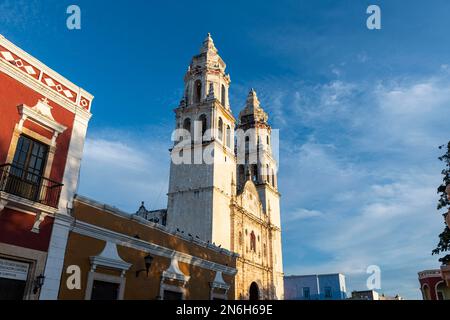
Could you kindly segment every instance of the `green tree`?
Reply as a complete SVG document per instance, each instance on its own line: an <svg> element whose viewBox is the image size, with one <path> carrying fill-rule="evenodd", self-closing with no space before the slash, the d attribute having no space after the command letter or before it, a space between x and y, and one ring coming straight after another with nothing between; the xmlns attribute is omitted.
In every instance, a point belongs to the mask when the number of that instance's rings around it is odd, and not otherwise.
<svg viewBox="0 0 450 320"><path fill-rule="evenodd" d="M445 167L442 171L443 179L443 183L438 187L437 191L440 197L438 203L437 210L446 209L450 206L449 198L446 192L447 187L450 186L450 141L447 146L444 145L439 147L439 149L447 149L445 154L438 158L440 161L444 162ZM450 230L449 226L446 221L444 230L439 236L439 242L436 248L432 253L433 255L437 255L441 253L450 251ZM450 263L450 254L438 260L444 264ZM443 214L445 220L447 221L447 217L450 211Z"/></svg>

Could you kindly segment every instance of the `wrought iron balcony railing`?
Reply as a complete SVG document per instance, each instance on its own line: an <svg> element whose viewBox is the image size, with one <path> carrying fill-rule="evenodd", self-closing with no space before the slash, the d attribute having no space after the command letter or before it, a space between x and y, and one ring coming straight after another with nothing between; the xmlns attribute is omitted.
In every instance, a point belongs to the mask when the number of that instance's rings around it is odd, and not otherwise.
<svg viewBox="0 0 450 320"><path fill-rule="evenodd" d="M63 184L51 180L27 171L19 167L9 164L0 165L0 191L36 202L45 205L55 208L57 208Z"/></svg>

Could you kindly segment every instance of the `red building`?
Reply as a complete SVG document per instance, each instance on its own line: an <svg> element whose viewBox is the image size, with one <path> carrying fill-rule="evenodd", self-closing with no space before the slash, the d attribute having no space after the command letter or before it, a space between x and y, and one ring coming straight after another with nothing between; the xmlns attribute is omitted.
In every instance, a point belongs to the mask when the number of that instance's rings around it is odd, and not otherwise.
<svg viewBox="0 0 450 320"><path fill-rule="evenodd" d="M58 291L66 242L70 220L68 213L70 202L76 190L86 131L91 114L90 112L93 96L66 79L4 38L0 34L0 299L56 299Z"/></svg>
<svg viewBox="0 0 450 320"><path fill-rule="evenodd" d="M448 268L447 266L443 266L442 269L428 270L423 271L418 273L419 279L423 300L450 300L450 282L446 282L443 275Z"/></svg>

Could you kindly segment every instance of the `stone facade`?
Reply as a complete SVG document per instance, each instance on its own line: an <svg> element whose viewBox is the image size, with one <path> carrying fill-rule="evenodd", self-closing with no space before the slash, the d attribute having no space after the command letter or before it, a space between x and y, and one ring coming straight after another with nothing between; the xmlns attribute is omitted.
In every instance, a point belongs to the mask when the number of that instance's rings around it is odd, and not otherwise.
<svg viewBox="0 0 450 320"><path fill-rule="evenodd" d="M167 215L167 226L238 253L235 299L284 299L281 239L280 210L280 195L278 191L276 172L277 164L273 157L271 147L271 129L268 123L268 116L261 107L255 91L251 89L244 109L240 112L237 126L229 104L228 93L230 85L230 76L225 72L226 66L219 54L209 33L198 55L194 56L184 79L185 85L184 95L179 105L175 110L177 131L173 138L174 146L171 150L171 160Z"/></svg>

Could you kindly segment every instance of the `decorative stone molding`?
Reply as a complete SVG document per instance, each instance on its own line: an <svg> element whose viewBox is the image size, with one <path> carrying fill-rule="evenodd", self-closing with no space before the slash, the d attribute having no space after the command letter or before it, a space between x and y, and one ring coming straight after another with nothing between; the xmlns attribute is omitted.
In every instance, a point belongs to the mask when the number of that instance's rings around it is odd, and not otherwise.
<svg viewBox="0 0 450 320"><path fill-rule="evenodd" d="M218 271L216 274L214 281L210 283L212 289L222 289L226 291L227 293L228 289L229 291L230 285L225 282L223 278L222 272Z"/></svg>
<svg viewBox="0 0 450 320"><path fill-rule="evenodd" d="M110 242L106 242L105 248L103 250L98 256L90 256L91 268L90 272L95 272L97 266L106 267L104 268L121 270L121 277L123 277L126 271L130 268L132 264L126 262L121 259L117 251L117 247L114 243Z"/></svg>
<svg viewBox="0 0 450 320"><path fill-rule="evenodd" d="M225 282L222 275L222 272L218 271L215 276L214 280L210 283L211 290L210 291L210 298L211 300L218 299L226 300L228 299L227 294L230 287L230 285Z"/></svg>
<svg viewBox="0 0 450 320"><path fill-rule="evenodd" d="M39 233L40 231L40 226L41 224L44 220L47 215L48 214L42 213L44 212L40 212L36 214L35 222L34 223L31 231L34 233Z"/></svg>
<svg viewBox="0 0 450 320"><path fill-rule="evenodd" d="M47 96L65 108L73 112L80 111L89 115L92 102L94 97L89 93L83 89L77 86L65 78L48 67L40 61L30 55L0 35L0 69L15 79L23 83L37 91Z"/></svg>
<svg viewBox="0 0 450 320"><path fill-rule="evenodd" d="M8 203L8 201L1 199L0 200L0 215L1 213L7 205Z"/></svg>
<svg viewBox="0 0 450 320"><path fill-rule="evenodd" d="M172 257L170 266L167 270L163 271L161 278L160 285L160 292L159 297L164 300L164 293L166 290L174 292L177 292L181 294L183 301L186 297L186 283L189 281L190 277L185 275L179 268L178 261L176 257Z"/></svg>
<svg viewBox="0 0 450 320"><path fill-rule="evenodd" d="M441 270L437 269L433 270L425 270L418 273L418 275L419 279L423 279L433 277L441 278L442 277Z"/></svg>
<svg viewBox="0 0 450 320"><path fill-rule="evenodd" d="M7 203L8 207L14 208L16 210L37 213L42 212L48 215L53 216L57 211L57 209L31 200L2 191L0 191L0 201Z"/></svg>
<svg viewBox="0 0 450 320"><path fill-rule="evenodd" d="M163 271L162 276L163 280L177 280L182 282L183 286L189 281L190 277L185 275L179 268L178 261L175 257L172 257L170 266L167 270Z"/></svg>
<svg viewBox="0 0 450 320"><path fill-rule="evenodd" d="M60 124L55 120L53 116L51 111L52 107L48 103L47 97L38 101L34 107L29 107L25 105L20 105L18 108L21 118L17 127L20 132L23 128L24 122L29 119L53 131L52 144L54 146L56 142L56 138L68 128Z"/></svg>

